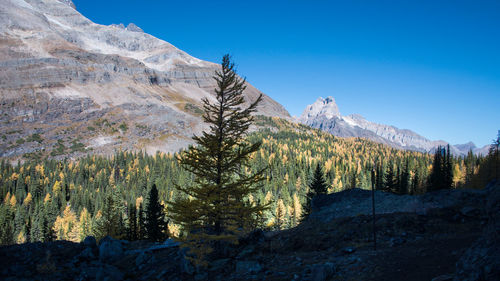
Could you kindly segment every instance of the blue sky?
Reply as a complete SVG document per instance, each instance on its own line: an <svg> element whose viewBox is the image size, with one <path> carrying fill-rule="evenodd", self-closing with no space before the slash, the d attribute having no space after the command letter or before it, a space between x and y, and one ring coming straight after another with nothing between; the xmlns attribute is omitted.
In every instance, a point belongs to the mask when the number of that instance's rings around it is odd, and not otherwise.
<svg viewBox="0 0 500 281"><path fill-rule="evenodd" d="M216 1L109 0L105 1L73 0L79 12L98 24L135 23L146 32L164 40L200 59L219 62L223 54L230 53L238 66L238 73L255 86L285 106L292 115L300 115L305 106L312 103L320 96L334 96L343 115L357 113L372 121L410 129L430 139L443 139L454 144L472 141L479 146L491 143L500 128L500 1L303 1Z"/></svg>

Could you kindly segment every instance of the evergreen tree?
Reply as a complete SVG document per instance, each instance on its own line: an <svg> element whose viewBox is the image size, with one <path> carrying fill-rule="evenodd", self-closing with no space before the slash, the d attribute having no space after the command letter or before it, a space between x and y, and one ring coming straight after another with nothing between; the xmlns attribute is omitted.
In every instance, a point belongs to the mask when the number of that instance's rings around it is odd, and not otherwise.
<svg viewBox="0 0 500 281"><path fill-rule="evenodd" d="M399 185L399 189L398 193L401 194L406 194L410 193L409 186L409 177L410 179L409 164L407 159L403 170L400 177Z"/></svg>
<svg viewBox="0 0 500 281"><path fill-rule="evenodd" d="M13 243L14 241L14 234L11 222L13 216L12 212L9 207L10 206L0 205L0 245L8 245Z"/></svg>
<svg viewBox="0 0 500 281"><path fill-rule="evenodd" d="M43 241L41 242L50 242L55 240L56 236L56 235L52 227L50 226L52 225L46 216L43 216L42 219L42 227Z"/></svg>
<svg viewBox="0 0 500 281"><path fill-rule="evenodd" d="M137 217L137 212L136 208L134 204L130 204L129 206L128 215L128 223L129 221L128 228L128 240L133 241L138 240L138 236Z"/></svg>
<svg viewBox="0 0 500 281"><path fill-rule="evenodd" d="M428 190L430 191L442 189L448 189L452 187L453 181L452 162L449 144L446 149L439 145L434 155L433 165L431 173L429 177L429 186Z"/></svg>
<svg viewBox="0 0 500 281"><path fill-rule="evenodd" d="M448 144L445 152L445 156L443 168L444 168L443 172L444 178L444 185L446 189L452 188L453 184L453 164L450 149L450 145Z"/></svg>
<svg viewBox="0 0 500 281"><path fill-rule="evenodd" d="M310 189L313 190L314 194L317 195L322 194L326 194L328 189L328 186L324 178L324 174L322 169L319 163L317 163L312 182L311 181Z"/></svg>
<svg viewBox="0 0 500 281"><path fill-rule="evenodd" d="M322 169L318 162L311 182L309 191L306 196L306 201L303 207L302 220L304 220L310 215L311 211L311 207L312 199L316 196L322 194L326 194L328 189L324 176Z"/></svg>
<svg viewBox="0 0 500 281"><path fill-rule="evenodd" d="M106 196L100 214L100 216L96 218L96 224L94 228L94 233L97 239L101 239L106 236L110 236L116 239L120 239L123 233L123 229L121 229L122 224L121 217L121 212L119 209L118 203L114 195L111 190Z"/></svg>
<svg viewBox="0 0 500 281"><path fill-rule="evenodd" d="M169 212L173 221L182 226L187 235L186 241L199 262L207 254L218 248L222 241L236 243L238 235L243 231L248 231L255 225L257 214L266 208L247 201L248 195L257 190L256 184L262 181L265 168L250 174L245 173L245 168L250 168L248 162L250 155L259 149L261 142L251 144L245 139L249 128L253 120L251 113L255 112L257 106L262 99L262 94L247 107L242 109L245 102L243 92L246 88L245 81L237 76L228 54L222 58L221 70L217 71L214 78L217 84L216 92L216 102L212 104L207 98L203 99L204 114L203 118L204 122L210 125L210 129L199 136L192 137L198 146L192 146L178 158L183 168L190 172L194 175L194 184L186 186L175 186L178 190L192 198L181 198L171 203Z"/></svg>
<svg viewBox="0 0 500 281"><path fill-rule="evenodd" d="M496 179L500 179L500 152L499 154L500 146L500 129L498 132L497 138L493 140L492 144L490 146L488 157L489 157L491 162L493 162L492 168L493 170L491 173L491 178Z"/></svg>
<svg viewBox="0 0 500 281"><path fill-rule="evenodd" d="M411 189L410 194L412 194L412 195L420 193L420 186L421 188L420 182L420 178L418 172L415 172L414 176L413 177L411 185Z"/></svg>
<svg viewBox="0 0 500 281"><path fill-rule="evenodd" d="M384 180L385 174L384 176L383 166L381 162L377 165L376 174L376 189L380 190L384 190Z"/></svg>
<svg viewBox="0 0 500 281"><path fill-rule="evenodd" d="M385 175L384 190L387 192L394 192L396 188L394 177L394 170L393 163L389 163L387 169L387 171Z"/></svg>
<svg viewBox="0 0 500 281"><path fill-rule="evenodd" d="M145 239L146 237L146 231L145 218L143 210L143 203L139 204L138 219L137 217L138 223L138 239L141 240Z"/></svg>
<svg viewBox="0 0 500 281"><path fill-rule="evenodd" d="M357 184L357 176L355 172L354 171L351 177L351 182L349 188L352 189L356 188Z"/></svg>
<svg viewBox="0 0 500 281"><path fill-rule="evenodd" d="M154 183L149 194L148 202L146 206L146 235L149 240L154 241L161 241L168 237L168 234L163 232L167 229L166 228L163 206L159 201L157 186Z"/></svg>

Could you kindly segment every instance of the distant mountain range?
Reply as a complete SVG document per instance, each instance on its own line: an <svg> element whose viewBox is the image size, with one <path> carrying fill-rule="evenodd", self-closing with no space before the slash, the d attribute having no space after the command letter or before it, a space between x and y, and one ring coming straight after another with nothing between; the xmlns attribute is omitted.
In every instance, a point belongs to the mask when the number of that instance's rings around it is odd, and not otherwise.
<svg viewBox="0 0 500 281"><path fill-rule="evenodd" d="M408 129L402 129L392 126L370 122L360 115L354 114L345 116L341 115L334 98L330 97L324 98L320 97L312 104L307 106L303 113L296 121L330 133L336 136L343 137L358 137L367 138L377 142L387 144L397 148L426 152L433 152L439 145L443 146L449 144L443 140L432 141ZM471 150L476 154L487 155L489 146L485 146L481 148L477 148L471 141L465 144L450 145L450 149L454 155L465 155Z"/></svg>
<svg viewBox="0 0 500 281"><path fill-rule="evenodd" d="M0 8L0 156L14 157L34 153L46 153L51 150L53 155L70 155L86 149L91 149L96 153L110 153L117 149L145 150L150 153L161 151L176 151L190 143L192 134L200 133L204 126L201 117L201 98L214 99L214 72L220 65L195 58L164 41L145 33L133 23L127 25L115 24L108 26L93 23L78 12L71 0L2 0ZM265 94L263 101L258 108L258 114L290 119L290 115L282 106ZM253 102L261 92L248 83L245 93L247 102Z"/></svg>

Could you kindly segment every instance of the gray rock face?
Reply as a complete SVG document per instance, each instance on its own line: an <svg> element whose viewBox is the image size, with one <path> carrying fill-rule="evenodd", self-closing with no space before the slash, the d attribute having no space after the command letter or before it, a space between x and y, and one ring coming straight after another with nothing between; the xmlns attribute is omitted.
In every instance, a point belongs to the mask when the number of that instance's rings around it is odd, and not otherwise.
<svg viewBox="0 0 500 281"><path fill-rule="evenodd" d="M321 96L314 104L308 105L298 120L306 124L310 120L321 118L330 119L341 116L337 105L333 97L328 97L324 100Z"/></svg>
<svg viewBox="0 0 500 281"><path fill-rule="evenodd" d="M341 137L359 137L366 138L381 143L387 144L397 148L426 152L433 152L439 145L444 146L448 144L444 141L432 141L410 130L397 128L393 126L375 123L368 121L360 115L356 114L345 116L341 115L333 97L328 97L324 99L320 97L316 102L311 105L307 106L303 113L298 119L299 122L325 131ZM453 146L449 147L454 155L466 155L471 150L477 154L484 154L484 148L476 148L472 142L466 144Z"/></svg>
<svg viewBox="0 0 500 281"><path fill-rule="evenodd" d="M8 139L0 139L0 156L14 156L43 148L34 144L22 149L9 145L35 131L48 141L43 147L49 151L57 139L53 132L64 130L83 142L87 148L95 147L95 138L109 138L118 139L117 128L113 129L114 135L103 131L88 131L87 127L101 118L117 124L128 123L127 137L113 144L96 148L93 152L108 153L116 149L141 149L153 153L160 151L171 152L188 145L193 134L199 134L203 128L200 121L200 114L188 109L201 108L201 98L214 99L215 81L212 77L219 65L197 59L168 43L143 32L136 24L106 26L95 24L76 11L71 0L4 0L0 6L0 117L0 135L6 135ZM265 95L257 114L289 118L288 112L277 102ZM246 99L249 104L262 93L251 85L247 83ZM8 132L20 129L20 133L15 137ZM67 128L76 119L83 123ZM85 119L90 125L83 125Z"/></svg>

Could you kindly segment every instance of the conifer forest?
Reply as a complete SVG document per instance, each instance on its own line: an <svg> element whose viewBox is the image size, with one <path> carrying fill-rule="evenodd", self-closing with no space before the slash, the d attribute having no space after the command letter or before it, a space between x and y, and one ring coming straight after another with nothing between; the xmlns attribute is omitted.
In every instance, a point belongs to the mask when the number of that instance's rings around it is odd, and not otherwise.
<svg viewBox="0 0 500 281"><path fill-rule="evenodd" d="M34 160L13 164L4 159L0 162L0 244L7 244L40 241L65 240L80 241L90 234L100 238L106 235L127 239L149 239L156 240L170 236L177 237L183 235L181 228L169 220L168 205L183 195L174 187L193 184L193 175L181 168L175 154L158 153L152 156L141 152L118 151L110 157L91 155L81 159L69 160ZM319 165L324 172L329 194L355 187L365 189L372 187L371 172L375 171L375 188L401 194L422 194L428 190L466 186L479 188L493 177L494 163L498 163L497 150L492 149L487 157L477 157L471 153L465 157L454 157L441 147L435 155L394 149L384 145L358 138L338 138L323 132L275 118L259 117L257 123L270 125L274 130L266 129L254 132L249 135L250 142L262 141L262 146L250 156L250 163L241 172L249 175L265 168L264 179L255 190L244 199L251 203L256 202L269 206L263 212L259 227L270 229L283 229L293 227L300 223L315 168ZM160 222L161 231L148 229L153 219Z"/></svg>

